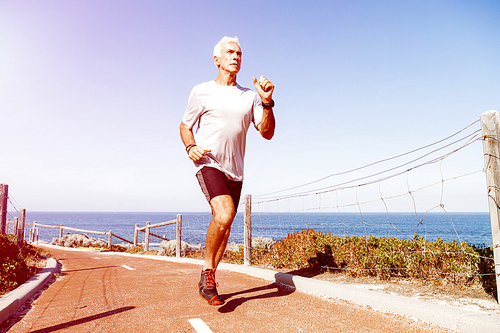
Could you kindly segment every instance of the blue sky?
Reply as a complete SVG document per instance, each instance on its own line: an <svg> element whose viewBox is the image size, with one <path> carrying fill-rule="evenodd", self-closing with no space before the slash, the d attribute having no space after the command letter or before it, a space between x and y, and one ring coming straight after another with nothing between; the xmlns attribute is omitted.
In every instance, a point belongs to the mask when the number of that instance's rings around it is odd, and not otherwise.
<svg viewBox="0 0 500 333"><path fill-rule="evenodd" d="M269 142L262 139L251 129L248 138L244 192L257 195L295 186L411 150L439 140L476 121L484 111L500 109L500 4L496 1L96 1L0 1L0 182L9 184L11 194L20 206L32 211L208 211L208 206L199 188L179 137L178 129L192 85L216 78L217 73L212 57L213 46L225 35L239 37L243 53L242 69L238 77L239 84L252 88L252 76L266 75L275 85L277 129L275 138ZM457 195L448 199L452 210L487 211L484 176L480 174L462 190L472 197ZM476 144L457 162L466 172L482 168L481 144Z"/></svg>

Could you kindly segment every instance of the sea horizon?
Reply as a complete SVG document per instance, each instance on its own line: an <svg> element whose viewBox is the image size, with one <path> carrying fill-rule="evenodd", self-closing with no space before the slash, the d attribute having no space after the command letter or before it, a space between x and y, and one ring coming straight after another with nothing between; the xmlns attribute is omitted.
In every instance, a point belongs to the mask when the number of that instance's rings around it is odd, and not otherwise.
<svg viewBox="0 0 500 333"><path fill-rule="evenodd" d="M492 243L490 217L488 212L430 212L426 213L404 212L288 212L252 212L252 237L267 237L277 240L284 238L290 233L311 229L339 236L393 237L411 239L416 234L430 241L440 238L444 241L464 241L469 244L490 246ZM101 232L109 232L133 242L135 225L145 226L147 221L153 224L174 220L178 214L182 215L182 239L191 244L204 244L206 229L211 219L211 212L139 212L87 211L27 211L25 223L31 224L35 221L39 224L55 226L61 226ZM229 241L239 243L243 242L243 227L244 213L239 211L234 221ZM49 242L58 235L58 229L39 227L40 240ZM175 239L175 224L151 231L171 239ZM114 238L113 243L122 243ZM95 235L88 235L92 237L103 237ZM141 233L139 237L145 237Z"/></svg>

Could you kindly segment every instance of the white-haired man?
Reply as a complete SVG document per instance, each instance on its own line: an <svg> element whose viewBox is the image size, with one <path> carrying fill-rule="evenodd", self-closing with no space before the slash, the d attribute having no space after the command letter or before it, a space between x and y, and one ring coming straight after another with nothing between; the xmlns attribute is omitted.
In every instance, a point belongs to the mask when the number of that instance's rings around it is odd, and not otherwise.
<svg viewBox="0 0 500 333"><path fill-rule="evenodd" d="M199 294L211 305L220 305L225 302L218 295L215 279L215 271L224 253L230 233L231 225L236 214L240 198L243 178L244 160L247 130L252 122L265 139L269 140L274 136L275 122L273 111L274 102L272 96L275 86L262 75L258 81L254 76L253 80L257 93L248 88L244 88L237 84L236 78L241 66L242 52L237 38L224 37L215 47L213 57L219 73L215 80L196 85L191 91L185 113L180 126L180 135L190 159L194 162L196 173L200 186L210 205L212 212L212 218L206 234L206 253L199 286ZM195 138L193 127L198 124Z"/></svg>

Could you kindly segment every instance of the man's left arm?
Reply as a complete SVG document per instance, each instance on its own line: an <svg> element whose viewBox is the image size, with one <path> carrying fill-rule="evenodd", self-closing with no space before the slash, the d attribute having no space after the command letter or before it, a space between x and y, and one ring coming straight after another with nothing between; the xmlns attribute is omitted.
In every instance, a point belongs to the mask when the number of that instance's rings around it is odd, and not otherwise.
<svg viewBox="0 0 500 333"><path fill-rule="evenodd" d="M274 89L274 85L268 80L265 77L261 76L258 82L254 76L253 81L256 89L262 101L263 111L263 115L262 120L258 126L257 124L257 128L261 134L262 137L268 140L272 139L274 135L275 129L275 120L273 111L274 101L272 100L272 96Z"/></svg>

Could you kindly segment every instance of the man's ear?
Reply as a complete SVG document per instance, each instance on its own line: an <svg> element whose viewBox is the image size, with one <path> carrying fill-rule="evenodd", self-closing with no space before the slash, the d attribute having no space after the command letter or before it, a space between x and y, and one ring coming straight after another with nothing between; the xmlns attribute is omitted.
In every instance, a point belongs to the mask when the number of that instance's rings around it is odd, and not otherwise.
<svg viewBox="0 0 500 333"><path fill-rule="evenodd" d="M219 57L218 56L214 56L214 63L215 63L218 68L220 65Z"/></svg>

